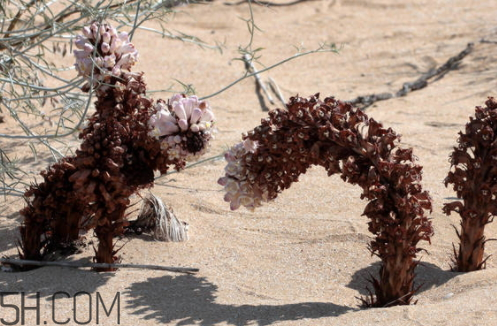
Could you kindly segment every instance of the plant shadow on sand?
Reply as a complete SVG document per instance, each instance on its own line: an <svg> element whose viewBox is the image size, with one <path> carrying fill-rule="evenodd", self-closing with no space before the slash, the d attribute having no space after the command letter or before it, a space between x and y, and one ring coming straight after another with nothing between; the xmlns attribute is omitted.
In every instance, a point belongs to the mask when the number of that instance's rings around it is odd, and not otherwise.
<svg viewBox="0 0 497 326"><path fill-rule="evenodd" d="M19 239L18 232L18 227L9 227L5 226L7 227L0 227L0 253L2 253L16 247L18 239ZM17 250L16 253L17 255Z"/></svg>
<svg viewBox="0 0 497 326"><path fill-rule="evenodd" d="M10 211L9 207L4 207L2 212L0 211L1 224L0 229L0 253L2 253L16 247L20 238L19 227L21 225L22 219L21 215L17 212L6 214L4 213ZM17 251L14 253L17 254Z"/></svg>
<svg viewBox="0 0 497 326"><path fill-rule="evenodd" d="M418 294L431 288L440 286L456 276L460 275L460 273L442 270L436 265L429 263L420 262L415 271L416 275L414 287L420 286ZM377 277L379 272L380 262L377 262L354 273L351 280L347 286L348 287L356 290L363 296L369 295L368 288L372 290L372 285L369 281L372 276Z"/></svg>
<svg viewBox="0 0 497 326"><path fill-rule="evenodd" d="M146 282L134 283L129 287L126 293L128 308L133 309L135 314L146 320L154 319L162 324L169 323L179 325L189 325L193 324L206 325L214 325L220 323L241 326L251 324L268 325L278 321L296 320L338 316L354 309L349 307L321 302L308 302L280 305L229 305L215 303L217 286L209 282L204 278L187 275L175 276L177 277L167 276L156 278L149 278Z"/></svg>

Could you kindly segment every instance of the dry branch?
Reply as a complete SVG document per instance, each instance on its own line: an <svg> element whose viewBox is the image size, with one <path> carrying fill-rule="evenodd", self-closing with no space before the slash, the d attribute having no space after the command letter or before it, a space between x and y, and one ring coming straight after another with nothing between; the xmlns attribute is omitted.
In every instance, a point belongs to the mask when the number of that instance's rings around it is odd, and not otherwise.
<svg viewBox="0 0 497 326"><path fill-rule="evenodd" d="M268 81L269 86L273 92L278 98L283 105L286 105L286 102L278 86L273 78L269 77L268 76L269 83Z"/></svg>
<svg viewBox="0 0 497 326"><path fill-rule="evenodd" d="M256 1L251 1L251 3L263 6L267 6L268 7L272 6L277 7L277 6L281 7L285 6L289 6L305 2L314 1L318 1L316 0L297 0L285 3L278 3L266 1L260 1L254 0ZM249 0L242 0L234 3L226 2L223 4L230 6L234 6L243 4L249 2Z"/></svg>
<svg viewBox="0 0 497 326"><path fill-rule="evenodd" d="M268 109L265 104L262 96L260 93L261 88L262 90L268 99L270 103L274 105L274 101L263 82L261 80L257 70L253 64L252 60L251 59L248 55L249 54L245 54L244 56L243 54L243 60L245 64L245 69L246 69L248 73L252 74L255 78L256 84L256 91L263 110L264 111L268 111Z"/></svg>
<svg viewBox="0 0 497 326"><path fill-rule="evenodd" d="M438 79L443 77L447 73L458 68L461 61L473 51L474 44L469 42L466 48L458 54L450 58L442 65L435 69L432 69L428 72L412 82L407 82L403 84L401 89L398 90L395 94L391 93L371 94L372 95L360 96L347 102L363 110L375 103L381 101L405 96L409 93L424 88L428 85L429 80L434 78Z"/></svg>
<svg viewBox="0 0 497 326"><path fill-rule="evenodd" d="M93 263L66 262L50 261L41 261L25 260L4 258L0 258L0 263L9 265L13 265L44 266L56 266L60 267L81 268L106 269L127 268L141 269L158 270L168 271L172 272L181 273L193 274L198 272L200 270L197 268L179 267L171 267L156 265L146 265L124 264Z"/></svg>

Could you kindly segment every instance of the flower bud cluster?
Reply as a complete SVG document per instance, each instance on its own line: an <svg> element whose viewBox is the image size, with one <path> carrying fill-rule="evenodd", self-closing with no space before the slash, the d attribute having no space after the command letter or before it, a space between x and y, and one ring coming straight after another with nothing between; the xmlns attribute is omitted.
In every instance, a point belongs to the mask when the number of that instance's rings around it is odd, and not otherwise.
<svg viewBox="0 0 497 326"><path fill-rule="evenodd" d="M242 161L248 153L253 153L257 147L257 143L250 140L251 139L247 139L242 142L238 143L225 153L225 158L228 163L225 169L226 176L219 179L218 183L223 186L226 192L224 199L230 203L230 208L234 210L238 209L241 205L251 210L262 205L262 202L268 201L268 192L266 187L260 187L260 185L252 183L247 179L248 171Z"/></svg>
<svg viewBox="0 0 497 326"><path fill-rule="evenodd" d="M83 89L87 89L91 86L97 88L102 84L108 84L112 82L112 78L121 76L122 71L131 69L138 59L138 52L129 40L129 35L125 32L119 32L110 25L94 22L90 26L83 27L83 34L76 37L75 45L78 49L73 51L76 58L75 66L79 75L89 79L93 75L93 79Z"/></svg>
<svg viewBox="0 0 497 326"><path fill-rule="evenodd" d="M166 103L162 100L157 101L154 108L155 112L149 119L149 124L152 129L150 135L160 140L162 150L172 159L177 159L192 160L197 159L206 152L209 142L213 138L214 126L214 115L207 101L201 101L195 96L187 96L183 94L176 94Z"/></svg>

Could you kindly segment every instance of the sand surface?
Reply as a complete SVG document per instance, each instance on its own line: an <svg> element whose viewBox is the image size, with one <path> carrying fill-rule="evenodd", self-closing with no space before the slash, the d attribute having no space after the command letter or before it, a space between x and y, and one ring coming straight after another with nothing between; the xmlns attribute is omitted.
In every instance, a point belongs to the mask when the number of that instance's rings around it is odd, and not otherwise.
<svg viewBox="0 0 497 326"><path fill-rule="evenodd" d="M224 201L222 189L215 181L223 174L224 160L218 160L161 178L152 191L173 207L177 216L190 224L189 241L182 243L156 242L146 235L120 241L124 246L120 252L124 263L198 267L201 271L194 276L155 271L122 269L113 274L54 267L45 267L22 273L0 273L0 291L27 292L26 306L36 305L35 293L40 292L40 324L51 324L71 318L69 325L77 324L71 310L76 307L76 321L86 321L91 312L90 325L96 325L97 292L108 307L116 295L120 292L120 325L127 325L365 325L497 325L497 242L487 242L486 253L491 255L486 270L465 274L451 272L452 244L457 238L451 225L459 225L457 216L446 217L441 211L442 205L455 195L442 182L449 169L448 156L460 130L477 105L482 105L488 96L497 96L497 2L489 0L404 0L323 0L282 7L253 6L254 19L261 32L254 33L253 48L262 48L260 62L269 66L296 53L296 45L311 51L324 42L337 44L341 54L321 53L298 58L261 75L262 79L274 78L286 99L296 94L307 96L318 92L345 100L372 93L395 92L406 82L412 81L466 48L467 43L474 42L474 49L459 66L425 88L402 97L379 102L365 112L402 135L402 144L412 147L424 167L423 186L433 197L435 207L431 215L436 232L431 244L421 243L429 252L419 254L417 305L376 309L360 309L358 297L367 295L367 275L377 273L378 260L366 250L370 237L365 216L361 216L366 202L359 199L360 189L344 183L339 177L327 178L323 168L313 168L275 201L253 212L242 209L232 212ZM248 45L250 37L244 20L250 16L248 5L226 6L219 0L211 4L183 7L168 24L168 28L197 36L209 44L224 43L223 53L140 31L133 40L140 52L140 62L134 70L144 71L150 89L181 88L174 79L194 85L198 96L207 96L242 76L245 70L237 48ZM255 91L254 78L249 78L209 100L216 113L218 132L207 157L217 155L240 140L241 133L255 127L267 113L263 112ZM0 222L0 255L14 256L19 216L16 212L23 207L23 198L15 197L2 202ZM48 154L32 160L26 142L1 140L1 146L19 158L30 182L51 161ZM68 258L74 261L90 261L94 251L90 244L82 253ZM100 309L99 325L116 325L116 309L107 318ZM66 291L72 298L56 300L54 322L52 297L56 291ZM11 322L16 317L12 309L0 307L0 316ZM26 310L26 325L36 325L36 312ZM20 133L8 117L2 132ZM497 234L497 222L487 226L486 233L490 239ZM20 304L20 295L6 297L6 302ZM72 296L81 291L88 292L93 302L89 305L87 295ZM271 109L282 105L265 102ZM74 150L78 141L70 140ZM154 97L169 97L165 92Z"/></svg>

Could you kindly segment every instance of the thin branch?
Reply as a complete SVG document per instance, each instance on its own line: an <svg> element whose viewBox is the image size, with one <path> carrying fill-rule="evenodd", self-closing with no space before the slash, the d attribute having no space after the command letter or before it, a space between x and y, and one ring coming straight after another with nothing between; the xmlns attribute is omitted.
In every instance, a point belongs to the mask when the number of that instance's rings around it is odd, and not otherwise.
<svg viewBox="0 0 497 326"><path fill-rule="evenodd" d="M138 19L140 11L141 2L138 2L137 6L136 11L135 17L132 30L131 31L129 37L130 42L131 42L135 32L138 25Z"/></svg>
<svg viewBox="0 0 497 326"><path fill-rule="evenodd" d="M14 30L14 29L16 25L19 21L23 13L36 3L36 2L40 0L33 0L24 7L18 11L16 15L12 20L7 29L7 33L5 33L4 38L8 38L9 36L11 31Z"/></svg>
<svg viewBox="0 0 497 326"><path fill-rule="evenodd" d="M286 106L286 102L284 97L281 92L281 91L276 82L273 78L269 77L268 76L269 81L269 85L274 94L275 94L283 105L284 106Z"/></svg>
<svg viewBox="0 0 497 326"><path fill-rule="evenodd" d="M271 95L268 91L264 84L261 80L258 74L260 72L258 72L248 54L244 54L243 56L243 60L245 63L245 67L246 69L249 73L253 73L255 78L256 83L260 89L262 89L268 99L270 103L274 105L275 103Z"/></svg>
<svg viewBox="0 0 497 326"><path fill-rule="evenodd" d="M480 43L489 44L497 44L497 41L489 40L488 40L484 38L483 37L480 41Z"/></svg>
<svg viewBox="0 0 497 326"><path fill-rule="evenodd" d="M290 61L306 55L317 53L329 52L338 53L338 51L334 45L329 46L331 47L322 46L315 50L305 52L301 52L294 55L272 65L257 72L257 74L263 73L278 66ZM215 96L223 92L237 84L245 79L256 75L256 73L250 73L243 76L234 81L220 90L213 93L204 97L200 98L200 100L204 100Z"/></svg>
<svg viewBox="0 0 497 326"><path fill-rule="evenodd" d="M186 167L182 170L185 170L193 167L199 165L206 163L210 161L213 161L221 159L224 157L224 152L215 156L211 157L186 165ZM177 173L179 172L175 170L168 172L157 177L154 179L156 180L164 176Z"/></svg>
<svg viewBox="0 0 497 326"><path fill-rule="evenodd" d="M461 61L473 51L474 45L473 43L468 43L465 49L456 55L450 58L442 65L436 69L432 69L427 73L412 82L407 82L402 85L402 88L395 93L388 93L374 94L363 96L359 96L356 98L347 102L362 109L363 110L375 103L381 101L406 96L408 93L419 90L427 86L430 79L436 78L437 81L450 71L458 68Z"/></svg>
<svg viewBox="0 0 497 326"><path fill-rule="evenodd" d="M193 274L198 272L200 270L197 268L179 267L171 267L156 265L115 264L103 263L88 263L70 262L48 261L42 261L24 260L5 258L0 258L0 263L4 264L15 265L40 266L55 266L59 267L82 268L104 268L108 269L121 268L147 269L152 270L160 270L173 272L180 273Z"/></svg>
<svg viewBox="0 0 497 326"><path fill-rule="evenodd" d="M319 1L317 0L297 0L285 3L278 3L266 1L260 1L254 0L256 1L246 0L242 0L235 3L225 2L224 5L233 6L240 5L245 3L252 2L255 4L263 6L272 7L270 6L279 7L295 5L300 3L314 1Z"/></svg>

